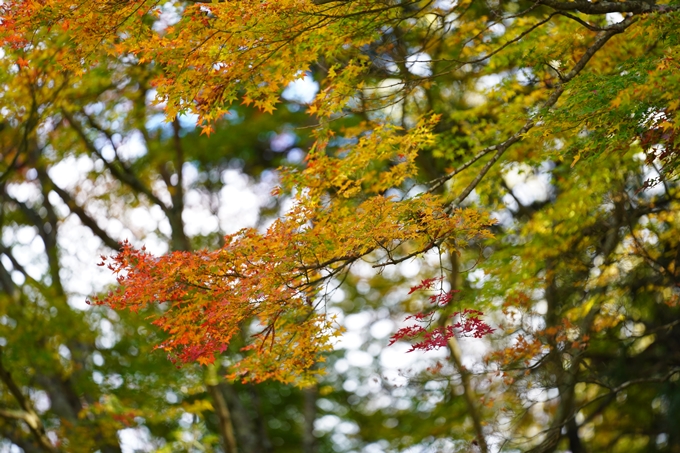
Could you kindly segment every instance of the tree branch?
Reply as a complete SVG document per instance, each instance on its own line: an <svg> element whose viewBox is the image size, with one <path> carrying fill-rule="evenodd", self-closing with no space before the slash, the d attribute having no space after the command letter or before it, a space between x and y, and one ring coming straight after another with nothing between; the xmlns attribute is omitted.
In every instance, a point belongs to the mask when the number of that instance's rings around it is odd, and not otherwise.
<svg viewBox="0 0 680 453"><path fill-rule="evenodd" d="M0 409L0 416L6 418L15 419L24 421L40 446L47 452L54 453L58 451L52 444L45 432L44 425L28 400L23 394L18 386L11 376L8 370L6 370L2 362L3 347L0 347L0 380L5 384L16 401L23 410L16 410Z"/></svg>
<svg viewBox="0 0 680 453"><path fill-rule="evenodd" d="M105 245L114 250L119 251L120 247L117 241L112 238L106 231L99 226L96 220L89 216L83 207L79 206L70 194L65 190L59 187L49 176L46 171L40 169L38 172L40 180L49 183L49 189L53 190L62 200L66 204L70 211L76 215L84 225L88 227L96 236L100 238Z"/></svg>
<svg viewBox="0 0 680 453"><path fill-rule="evenodd" d="M217 366L214 363L206 368L205 386L213 401L214 409L219 421L219 429L222 437L225 453L238 453L236 440L233 428L231 413L224 397L219 387L219 383L217 373Z"/></svg>
<svg viewBox="0 0 680 453"><path fill-rule="evenodd" d="M314 434L314 422L316 418L316 405L318 397L318 386L314 386L302 389L303 397L303 412L304 418L302 446L302 453L316 453L318 450L318 443Z"/></svg>
<svg viewBox="0 0 680 453"><path fill-rule="evenodd" d="M580 73L595 54L600 49L614 36L621 33L634 22L638 20L638 16L630 16L622 21L608 27L597 35L594 43L588 48L584 54L572 69L562 77L561 83L557 86L542 106L543 111L553 106L564 91L566 84ZM519 131L499 145L495 145L484 149L474 158L472 163L478 159L477 156L482 156L495 149L496 153L488 163L482 168L480 172L473 180L448 207L449 212L462 203L501 156L510 146L520 141L525 134L536 125L535 119L529 119Z"/></svg>
<svg viewBox="0 0 680 453"><path fill-rule="evenodd" d="M462 351L455 335L448 339L447 344L450 354L451 361L460 375L463 388L463 394L469 414L472 419L476 437L476 441L479 447L480 453L488 453L488 447L484 433L481 415L479 411L471 380L471 373L464 366L462 362ZM449 279L452 291L460 287L459 280L460 276L459 267L458 256L454 251L449 254L452 268ZM440 323L441 327L450 325L451 321L448 316L442 315L440 319Z"/></svg>
<svg viewBox="0 0 680 453"><path fill-rule="evenodd" d="M312 3L316 5L321 5L338 2L345 3L351 0L311 0ZM189 3L210 4L216 2L213 0L184 0ZM224 3L230 0L217 0L217 3Z"/></svg>
<svg viewBox="0 0 680 453"><path fill-rule="evenodd" d="M539 0L540 4L547 6L560 11L575 11L590 15L603 15L609 13L628 13L639 14L648 13L656 11L664 12L673 9L678 9L677 5L672 6L664 5L655 5L651 2L643 0L631 1L621 1L617 2L611 1L603 1L575 0L566 2L555 0Z"/></svg>
<svg viewBox="0 0 680 453"><path fill-rule="evenodd" d="M177 180L175 184L172 183L171 177L164 177L169 192L171 197L172 205L166 212L172 231L172 250L190 251L191 247L189 240L185 233L182 217L184 206L183 172L184 154L180 136L181 126L177 117L172 121L173 133L173 142L175 154L174 169ZM166 173L166 169L161 168L161 174Z"/></svg>
<svg viewBox="0 0 680 453"><path fill-rule="evenodd" d="M123 166L122 170L112 163L105 159L101 153L88 137L78 122L67 112L63 109L62 113L69 122L70 126L74 129L85 145L88 151L89 151L103 161L105 167L109 170L114 177L134 190L139 193L146 195L153 203L157 205L166 213L171 209L148 188L132 174L127 167Z"/></svg>

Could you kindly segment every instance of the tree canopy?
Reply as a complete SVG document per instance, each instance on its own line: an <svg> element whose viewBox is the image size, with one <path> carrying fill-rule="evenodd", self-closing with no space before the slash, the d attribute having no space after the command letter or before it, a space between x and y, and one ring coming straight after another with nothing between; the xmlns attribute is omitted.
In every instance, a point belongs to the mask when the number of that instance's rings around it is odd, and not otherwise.
<svg viewBox="0 0 680 453"><path fill-rule="evenodd" d="M164 385L186 388L182 411L197 414L195 441L199 446L227 451L270 451L257 426L277 414L277 403L261 410L261 393L273 389L295 397L287 423L298 419L294 439L276 434L289 451L469 451L680 451L680 435L673 427L680 414L680 334L680 252L678 182L680 139L680 2L625 0L411 1L385 0L183 1L144 0L84 2L8 0L1 4L0 134L2 183L2 334L0 372L7 409L0 410L5 437L26 451L119 451L117 432L125 426L143 426L168 451L188 447L181 417L169 423L153 411L162 405ZM426 366L405 370L406 390L391 386L380 371L343 370L342 337L361 316L393 325L390 335L363 339L359 351L373 351L373 366L388 349L404 346ZM66 233L77 226L100 248L100 266L117 276L117 284L105 289L105 272L90 287L91 310L74 309L73 298L81 291L70 284ZM228 189L240 176L258 194L255 219L235 229L225 220L224 207L237 202ZM342 437L322 437L319 410L353 426ZM303 101L290 94L299 79L319 88L314 97ZM103 318L119 334L107 347L95 332ZM132 359L153 349L165 351L171 362L145 362ZM344 383L380 381L371 398ZM35 394L45 394L52 407L38 414ZM200 210L213 220L204 226L191 222ZM91 372L106 363L106 381ZM24 348L28 346L45 356L31 359ZM63 177L66 162L79 175Z"/></svg>

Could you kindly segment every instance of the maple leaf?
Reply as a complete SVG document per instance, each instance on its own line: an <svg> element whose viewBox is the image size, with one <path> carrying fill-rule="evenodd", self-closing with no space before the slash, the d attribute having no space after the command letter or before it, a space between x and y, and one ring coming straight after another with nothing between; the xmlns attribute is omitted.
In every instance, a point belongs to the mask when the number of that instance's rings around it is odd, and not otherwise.
<svg viewBox="0 0 680 453"><path fill-rule="evenodd" d="M272 114L276 109L271 102L265 102L261 107L262 110L267 113Z"/></svg>
<svg viewBox="0 0 680 453"><path fill-rule="evenodd" d="M437 282L441 281L444 277L436 277L434 278L430 278L422 280L421 283L415 286L411 287L408 294L411 294L417 291L424 289L431 289L433 285Z"/></svg>
<svg viewBox="0 0 680 453"><path fill-rule="evenodd" d="M214 134L214 128L211 124L201 125L201 131L200 135L205 135L209 137L213 132Z"/></svg>
<svg viewBox="0 0 680 453"><path fill-rule="evenodd" d="M280 194L290 206L265 230L247 229L224 239L224 247L153 257L124 243L118 256L103 261L122 286L97 302L141 312L148 305L162 304L153 321L166 335L158 346L177 362L212 364L235 338L244 348L230 356L229 375L254 382L310 383L320 370L315 367L341 330L326 314L324 286L340 281L353 286L351 267L364 261L378 271L417 260L423 275L451 275L478 268L484 278L464 280L466 290L459 297L427 278L411 288L409 301L424 308L406 318L415 324L399 330L391 342L408 339L412 351L447 347L454 337L482 338L494 332L482 310L453 308L470 305L509 320L497 351L499 379L485 387L452 358L480 446L495 424L473 396L515 383L502 397L517 417L535 403L525 395L532 386L555 388L554 378L569 367L570 386L558 386L575 397L552 399L547 413L522 425L523 431L549 432L562 421L549 418L604 399L592 383L612 381L608 363L630 362L620 381L643 383L645 396L626 386L628 401L669 400L667 386L655 391L651 382L672 382L673 375L645 376L638 373L640 339L617 330L643 324L660 336L675 319L656 305L676 307L676 260L667 252L677 249L678 99L677 6L672 2L582 2L567 16L543 1L539 8L517 9L515 2L417 2L405 8L397 2L259 1L192 3L177 9L176 25L159 24L163 3L103 0L71 9L54 0L8 1L2 4L3 83L2 112L9 150L38 142L37 156L8 152L2 177L8 203L7 233L33 222L47 248L61 221L45 200L28 203L12 199L13 184L30 184L53 196L59 187L43 174L66 156L91 156L103 169L92 172L76 203L62 200L87 225L97 225L77 203L111 179L121 186L106 192L106 201L120 193L139 206L159 208L171 224L172 248L189 249L204 238L185 238L181 166L200 161L197 187L209 180L218 185L225 167L212 166L201 137L176 133L171 139L147 130L146 120L163 108L169 119L187 111L199 115L202 136L231 126L222 109L236 100L270 114L271 127L249 109L235 107L243 133L227 145L243 150L244 169L263 168L261 156L248 160L247 127L257 129L257 150L271 132L291 127L301 147L311 143L301 168L282 170ZM312 72L319 91L305 118L296 102L274 113L284 89L302 71ZM120 136L140 136L149 146L146 158L103 159L101 144ZM546 184L545 196L526 202L501 180L517 170ZM59 261L48 255L49 275L19 291L23 298L59 294ZM582 439L593 452L608 449L598 439L627 439L620 426L607 422L607 406L600 406L608 432ZM664 344L650 335L658 370L671 370ZM585 353L590 340L609 355L594 367ZM169 201L155 192L157 182L179 177ZM158 95L153 107L140 95L152 86ZM40 162L39 177L24 181L33 162ZM663 183L663 195L635 193L639 191ZM550 348L561 351L560 361L541 360ZM159 150L170 142L183 148L167 154ZM91 227L115 250L106 231ZM480 93L483 83L498 79L493 88ZM636 426L642 439L657 435ZM650 167L659 167L653 179L644 175ZM505 217L494 225L487 212ZM388 286L402 289L399 277ZM378 283L371 291L387 293Z"/></svg>

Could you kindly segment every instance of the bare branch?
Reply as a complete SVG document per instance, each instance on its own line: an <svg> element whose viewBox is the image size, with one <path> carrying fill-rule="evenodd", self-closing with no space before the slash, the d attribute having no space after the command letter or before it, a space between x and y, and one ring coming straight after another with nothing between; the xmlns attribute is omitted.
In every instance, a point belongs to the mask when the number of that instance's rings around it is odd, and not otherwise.
<svg viewBox="0 0 680 453"><path fill-rule="evenodd" d="M547 6L560 11L573 11L580 12L591 15L601 15L609 13L631 13L635 14L648 13L659 9L653 6L652 3L644 0L630 1L598 1L598 2L587 0L560 1L556 0L540 0L540 4Z"/></svg>
<svg viewBox="0 0 680 453"><path fill-rule="evenodd" d="M111 173L116 178L137 192L145 195L155 204L159 206L166 213L171 209L147 187L126 167L122 164L122 169L118 167L103 157L101 153L88 137L77 120L69 113L64 110L61 112L69 122L70 126L74 129L85 145L88 150L102 160L105 166Z"/></svg>
<svg viewBox="0 0 680 453"><path fill-rule="evenodd" d="M235 453L238 451L232 423L231 413L228 407L225 399L218 385L216 374L216 370L212 370L216 375L207 379L205 384L209 394L210 394L214 405L215 412L219 421L219 427L223 442L224 448L226 453ZM208 371L209 375L212 372Z"/></svg>
<svg viewBox="0 0 680 453"><path fill-rule="evenodd" d="M51 179L46 171L41 170L37 171L42 182L49 182L49 189L53 190L62 200L66 204L70 211L76 215L85 226L86 226L109 247L114 250L119 251L120 247L117 241L110 236L105 230L100 227L95 219L89 216L83 207L79 206L70 194L65 190L61 188L55 183Z"/></svg>
<svg viewBox="0 0 680 453"><path fill-rule="evenodd" d="M11 376L8 370L6 370L2 362L3 347L0 347L0 379L7 387L14 398L21 408L21 410L14 410L0 409L0 416L6 418L15 419L24 421L39 444L45 451L55 453L58 451L52 444L45 432L44 426L38 415L33 408L29 400L25 396Z"/></svg>

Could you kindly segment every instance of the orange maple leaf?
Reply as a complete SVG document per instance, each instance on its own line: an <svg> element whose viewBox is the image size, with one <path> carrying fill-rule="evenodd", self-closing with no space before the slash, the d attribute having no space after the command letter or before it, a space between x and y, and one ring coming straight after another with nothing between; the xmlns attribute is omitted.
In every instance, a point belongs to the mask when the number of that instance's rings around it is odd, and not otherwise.
<svg viewBox="0 0 680 453"><path fill-rule="evenodd" d="M199 135L204 135L204 134L209 137L213 132L214 134L214 128L211 126L213 125L205 125L201 126L201 134Z"/></svg>

